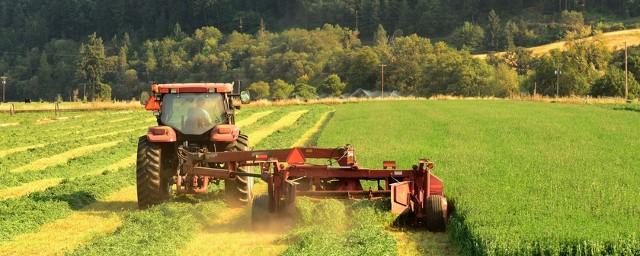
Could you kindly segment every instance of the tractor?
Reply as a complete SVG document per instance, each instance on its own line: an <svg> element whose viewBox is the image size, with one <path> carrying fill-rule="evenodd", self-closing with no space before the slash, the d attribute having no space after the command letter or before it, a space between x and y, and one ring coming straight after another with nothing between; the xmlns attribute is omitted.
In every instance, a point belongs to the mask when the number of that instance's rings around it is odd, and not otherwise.
<svg viewBox="0 0 640 256"><path fill-rule="evenodd" d="M251 203L253 178L245 176L236 176L219 179L186 173L184 166L185 153L245 151L249 149L249 138L235 126L235 109L239 108L240 104L249 100L247 93L233 94L233 83L187 83L183 84L153 84L151 90L151 94L144 108L153 112L157 119L158 125L148 129L147 134L139 138L137 153L136 175L138 204L139 208L144 209L168 200L175 194L195 194L206 193L209 183L224 181L225 195L230 203L237 205L245 205ZM226 163L207 163L207 167L227 168ZM237 172L246 172L246 168L236 168Z"/></svg>
<svg viewBox="0 0 640 256"><path fill-rule="evenodd" d="M187 194L206 193L208 183L224 181L225 196L231 204L251 206L253 224L268 223L274 219L291 214L297 196L321 198L369 199L390 198L391 212L399 215L402 222L423 227L432 231L441 231L445 229L450 210L444 192L444 182L433 174L434 163L426 159L422 159L410 169L397 169L395 161L383 161L381 169L366 168L357 164L354 146L349 145L332 148L304 147L258 150L249 149L248 138L235 126L234 110L250 99L247 93L233 94L233 84L203 83L199 84L158 84L152 86L152 94L145 108L154 111L159 125L149 128L147 134L141 137L138 145L137 168L137 187L139 207L143 209L170 199L173 194ZM254 177L266 182L267 192L253 200L252 189ZM362 181L374 182L378 185L374 188L363 189Z"/></svg>

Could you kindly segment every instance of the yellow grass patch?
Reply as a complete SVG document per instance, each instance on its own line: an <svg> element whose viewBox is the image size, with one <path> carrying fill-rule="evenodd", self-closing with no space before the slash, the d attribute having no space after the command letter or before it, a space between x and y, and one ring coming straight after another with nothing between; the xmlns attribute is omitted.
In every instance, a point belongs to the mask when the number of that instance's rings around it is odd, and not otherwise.
<svg viewBox="0 0 640 256"><path fill-rule="evenodd" d="M238 126L240 128L245 127L252 124L256 122L260 119L274 112L272 111L263 111L265 112L261 112L255 113L246 118L243 119L237 122L236 121L236 126Z"/></svg>
<svg viewBox="0 0 640 256"><path fill-rule="evenodd" d="M98 134L90 136L84 137L84 139L91 139L103 137L120 134L132 132L137 130L141 130L141 128L139 127L137 128L122 130L117 130L113 132Z"/></svg>
<svg viewBox="0 0 640 256"><path fill-rule="evenodd" d="M89 154L106 148L113 147L124 140L118 140L104 143L86 146L67 151L57 155L52 156L47 158L43 158L35 161L29 164L10 170L10 172L24 172L28 171L41 170L51 166L59 165L65 163L71 159Z"/></svg>
<svg viewBox="0 0 640 256"><path fill-rule="evenodd" d="M126 118L122 118L110 120L107 122L112 123L127 121L135 119L137 117L124 117Z"/></svg>
<svg viewBox="0 0 640 256"><path fill-rule="evenodd" d="M20 186L8 188L6 189L0 190L0 200L10 199L22 196L38 191L42 191L48 188L59 184L63 179L59 178L54 178L52 179L45 179L32 182L24 184Z"/></svg>
<svg viewBox="0 0 640 256"><path fill-rule="evenodd" d="M286 234L287 230L261 231L253 231L251 223L251 214L250 207L243 208L227 208L218 215L221 217L208 224L206 228L197 233L195 237L184 248L179 251L179 255L280 255L287 247L287 245L279 242ZM254 188L254 193L257 194L266 192L266 183L258 183Z"/></svg>
<svg viewBox="0 0 640 256"><path fill-rule="evenodd" d="M399 231L391 231L391 233L395 239L398 253L398 255L405 255L409 256L418 255L456 255L457 251L451 243L447 233L436 233L425 231L427 230L421 231L401 230Z"/></svg>
<svg viewBox="0 0 640 256"><path fill-rule="evenodd" d="M328 119L330 115L333 112L325 112L320 118L314 125L314 126L304 133L293 145L293 147L309 146L308 145L312 137L320 131L322 127Z"/></svg>
<svg viewBox="0 0 640 256"><path fill-rule="evenodd" d="M604 33L599 36L602 40L607 48L611 50L623 49L626 41L628 46L640 45L640 29L631 29L627 30L624 30L612 32ZM527 48L532 51L532 55L539 56L546 54L552 50L556 49L561 50L566 49L566 41L562 41L539 46ZM485 54L474 55L474 57L484 59L488 56ZM589 37L579 40L591 40L595 37ZM499 55L504 54L504 52L500 52L496 54Z"/></svg>
<svg viewBox="0 0 640 256"><path fill-rule="evenodd" d="M16 126L20 124L18 123L2 123L1 125L0 123L0 127L5 127Z"/></svg>
<svg viewBox="0 0 640 256"><path fill-rule="evenodd" d="M44 144L34 144L36 145L32 145L26 146L13 148L4 150L0 150L0 158L4 157L10 154L26 151L32 149L43 147L46 145Z"/></svg>
<svg viewBox="0 0 640 256"><path fill-rule="evenodd" d="M136 208L136 189L134 185L123 189L110 196L104 200L96 202L79 211L74 213L67 217L44 225L37 232L20 235L7 242L0 244L0 255L60 255L72 250L84 243L101 236L112 233L121 225L122 221L117 213L127 210L132 210Z"/></svg>
<svg viewBox="0 0 640 256"><path fill-rule="evenodd" d="M250 140L251 146L256 144L276 131L287 127L291 125L297 121L300 117L309 110L302 110L289 113L277 121L252 133L248 134Z"/></svg>

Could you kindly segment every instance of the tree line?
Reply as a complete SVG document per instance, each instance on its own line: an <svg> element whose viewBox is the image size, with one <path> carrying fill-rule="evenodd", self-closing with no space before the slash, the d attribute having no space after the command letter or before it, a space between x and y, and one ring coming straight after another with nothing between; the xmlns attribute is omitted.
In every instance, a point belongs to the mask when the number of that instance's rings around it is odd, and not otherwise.
<svg viewBox="0 0 640 256"><path fill-rule="evenodd" d="M568 51L555 51L546 56L536 57L523 48L516 47L501 55L491 55L485 60L473 57L468 49L459 50L442 42L435 42L415 34L404 36L391 36L381 24L377 27L371 44L362 43L358 31L336 25L326 25L316 29L290 29L280 32L269 32L264 25L255 33L234 32L227 34L212 26L201 27L189 35L176 24L171 35L137 44L125 33L106 41L94 33L80 42L69 40L52 40L41 48L33 48L23 56L1 60L0 67L9 77L9 99L30 98L48 100L101 100L141 98L151 83L222 81L236 81L245 89L249 89L255 98L281 99L295 97L308 99L320 96L338 96L359 88L377 90L381 82L380 65L385 64L385 90L398 90L402 95L423 96L441 95L509 97L525 94L560 95L622 96L620 89L623 75L619 52L611 53L599 39L588 41L569 38ZM640 74L640 66L633 63L640 55L640 51L634 47L631 51L630 80L632 97L638 93L635 77Z"/></svg>

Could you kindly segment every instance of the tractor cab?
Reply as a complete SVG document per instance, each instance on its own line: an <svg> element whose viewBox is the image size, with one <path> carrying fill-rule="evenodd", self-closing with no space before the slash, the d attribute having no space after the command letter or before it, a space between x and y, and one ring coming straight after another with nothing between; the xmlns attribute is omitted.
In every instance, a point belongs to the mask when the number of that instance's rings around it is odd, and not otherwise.
<svg viewBox="0 0 640 256"><path fill-rule="evenodd" d="M233 94L233 83L186 83L184 84L156 84L152 86L152 94L147 103L145 109L154 111L158 119L158 126L149 128L148 139L155 142L171 142L187 140L196 141L208 140L214 142L214 138L225 138L222 142L229 142L229 136L214 136L220 132L228 132L232 134L231 139L236 140L238 131L235 127L234 109L239 108L239 104L248 101L247 95L243 93L239 94Z"/></svg>

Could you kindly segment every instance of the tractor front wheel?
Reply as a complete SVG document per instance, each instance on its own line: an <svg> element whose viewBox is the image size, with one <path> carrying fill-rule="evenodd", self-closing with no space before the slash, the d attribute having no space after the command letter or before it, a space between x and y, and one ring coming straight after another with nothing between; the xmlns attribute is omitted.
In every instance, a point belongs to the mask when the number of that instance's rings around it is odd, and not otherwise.
<svg viewBox="0 0 640 256"><path fill-rule="evenodd" d="M432 195L427 198L425 203L427 219L426 220L426 226L429 231L436 232L442 232L446 230L447 219L448 215L447 211L448 207L446 198L442 196L436 195Z"/></svg>
<svg viewBox="0 0 640 256"><path fill-rule="evenodd" d="M157 143L153 143L148 141L146 136L141 136L138 143L136 170L136 178L138 205L140 209L145 209L169 200L171 196L171 175L166 170L168 166L165 166L167 161L163 161L162 156L163 154L161 145Z"/></svg>

